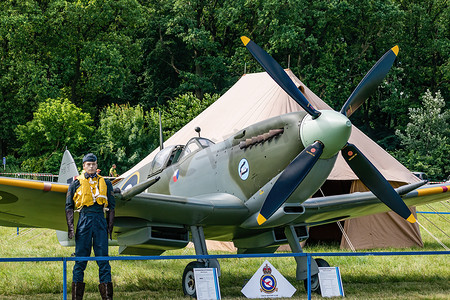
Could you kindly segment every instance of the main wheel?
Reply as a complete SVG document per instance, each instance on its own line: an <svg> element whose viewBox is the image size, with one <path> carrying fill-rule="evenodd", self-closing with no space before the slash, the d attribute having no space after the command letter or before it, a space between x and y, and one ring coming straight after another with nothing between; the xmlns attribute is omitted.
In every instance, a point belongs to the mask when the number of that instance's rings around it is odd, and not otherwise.
<svg viewBox="0 0 450 300"><path fill-rule="evenodd" d="M191 261L186 267L183 273L182 280L182 284L184 295L196 298L196 290L194 272L193 268L204 268L206 264L196 261Z"/></svg>
<svg viewBox="0 0 450 300"><path fill-rule="evenodd" d="M321 293L320 286L320 284L318 274L314 274L316 275L311 276L311 292L313 292L319 294ZM319 267L330 267L330 266L326 260L319 258L316 259L314 259ZM308 281L308 279L305 279L304 282L304 286L306 291L307 291Z"/></svg>

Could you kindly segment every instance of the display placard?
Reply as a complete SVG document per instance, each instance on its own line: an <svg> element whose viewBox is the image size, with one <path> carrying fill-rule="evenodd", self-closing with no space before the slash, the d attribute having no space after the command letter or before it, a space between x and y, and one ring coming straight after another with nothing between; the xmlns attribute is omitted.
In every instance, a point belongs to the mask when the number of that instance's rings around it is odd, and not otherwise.
<svg viewBox="0 0 450 300"><path fill-rule="evenodd" d="M221 299L220 290L218 279L217 268L194 268L194 274L196 293L198 300L216 300Z"/></svg>
<svg viewBox="0 0 450 300"><path fill-rule="evenodd" d="M318 273L319 278L320 288L322 297L335 297L340 296L344 297L344 293L340 274L339 267L319 267L319 275Z"/></svg>

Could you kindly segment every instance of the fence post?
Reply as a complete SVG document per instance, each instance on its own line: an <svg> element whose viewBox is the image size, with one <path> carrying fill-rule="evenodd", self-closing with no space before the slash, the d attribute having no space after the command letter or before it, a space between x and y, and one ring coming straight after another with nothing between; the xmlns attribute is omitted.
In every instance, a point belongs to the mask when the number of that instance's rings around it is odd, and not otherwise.
<svg viewBox="0 0 450 300"><path fill-rule="evenodd" d="M67 300L67 261L65 257L63 257L63 299L66 300Z"/></svg>
<svg viewBox="0 0 450 300"><path fill-rule="evenodd" d="M311 256L308 252L307 254L307 288L308 300L311 300Z"/></svg>

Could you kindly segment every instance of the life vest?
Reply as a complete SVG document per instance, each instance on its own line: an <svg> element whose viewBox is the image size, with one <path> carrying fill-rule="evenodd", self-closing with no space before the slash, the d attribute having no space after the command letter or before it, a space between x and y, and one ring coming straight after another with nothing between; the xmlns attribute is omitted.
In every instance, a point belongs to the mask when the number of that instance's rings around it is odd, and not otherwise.
<svg viewBox="0 0 450 300"><path fill-rule="evenodd" d="M116 169L115 169L112 167L109 172L109 175L113 177L117 177L117 173Z"/></svg>
<svg viewBox="0 0 450 300"><path fill-rule="evenodd" d="M80 210L84 206L92 206L96 202L100 205L107 207L108 203L107 196L107 186L105 180L102 176L98 175L94 178L85 178L84 173L78 177L80 184L76 191L73 199L75 203L75 209Z"/></svg>

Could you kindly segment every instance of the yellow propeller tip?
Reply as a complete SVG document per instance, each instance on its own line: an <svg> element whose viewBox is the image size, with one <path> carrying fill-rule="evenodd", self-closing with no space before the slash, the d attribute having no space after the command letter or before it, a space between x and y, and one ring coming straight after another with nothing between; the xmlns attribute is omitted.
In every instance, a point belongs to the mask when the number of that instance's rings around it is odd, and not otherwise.
<svg viewBox="0 0 450 300"><path fill-rule="evenodd" d="M397 57L399 51L399 47L397 45L395 46L391 49Z"/></svg>
<svg viewBox="0 0 450 300"><path fill-rule="evenodd" d="M266 218L260 214L259 214L257 218L258 225L259 225L263 224L266 220Z"/></svg>
<svg viewBox="0 0 450 300"><path fill-rule="evenodd" d="M241 39L245 47L250 41L250 39L248 37L244 36L242 36Z"/></svg>
<svg viewBox="0 0 450 300"><path fill-rule="evenodd" d="M414 217L412 213L407 219L407 221L411 223L415 223L416 221L415 217Z"/></svg>

